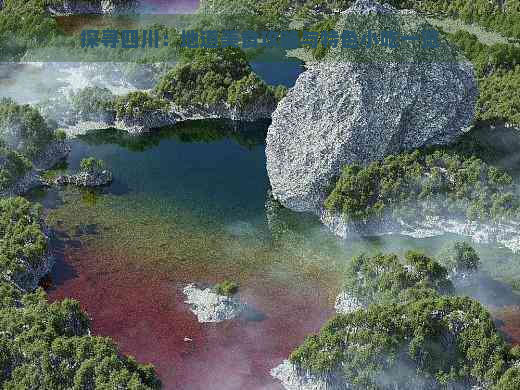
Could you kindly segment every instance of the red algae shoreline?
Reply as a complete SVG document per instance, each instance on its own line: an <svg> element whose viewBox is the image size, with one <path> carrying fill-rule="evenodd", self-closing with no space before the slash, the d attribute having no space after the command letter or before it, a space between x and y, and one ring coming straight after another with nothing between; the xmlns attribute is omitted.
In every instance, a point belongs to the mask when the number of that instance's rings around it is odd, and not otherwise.
<svg viewBox="0 0 520 390"><path fill-rule="evenodd" d="M520 345L520 306L514 305L498 308L494 308L490 311L493 317L497 323L497 328L504 334L507 339L507 341L514 345Z"/></svg>
<svg viewBox="0 0 520 390"><path fill-rule="evenodd" d="M248 279L241 292L242 299L263 315L263 319L246 321L242 319L215 324L199 324L185 303L182 288L188 283L214 282L204 279L204 267L199 265L199 269L190 270L190 276L183 272L167 272L154 270L149 266L139 266L106 252L100 253L83 248L66 248L52 275L56 285L48 291L49 299L53 301L69 297L79 300L92 319L91 329L93 334L112 337L119 345L121 352L132 355L140 361L154 364L165 389L192 390L278 389L282 388L269 376L269 370L281 362L308 335L317 331L333 313L332 305L327 294L311 281L297 287L284 285L281 281L266 279L259 275Z"/></svg>

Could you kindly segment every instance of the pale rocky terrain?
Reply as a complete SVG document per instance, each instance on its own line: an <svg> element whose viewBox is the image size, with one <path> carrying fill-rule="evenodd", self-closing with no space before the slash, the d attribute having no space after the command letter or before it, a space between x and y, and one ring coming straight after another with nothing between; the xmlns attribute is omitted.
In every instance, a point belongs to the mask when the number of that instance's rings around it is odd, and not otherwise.
<svg viewBox="0 0 520 390"><path fill-rule="evenodd" d="M343 166L350 163L367 163L381 158L386 155L423 146L450 143L472 123L478 91L472 65L468 62L395 62L379 63L348 60L344 62L344 52L332 50L323 61L307 65L307 70L300 75L295 85L278 105L272 116L272 123L268 129L266 152L268 173L274 197L285 206L296 211L319 211L328 188L339 174ZM348 12L375 12L387 14L390 10L398 12L387 5L383 6L371 0L357 1Z"/></svg>
<svg viewBox="0 0 520 390"><path fill-rule="evenodd" d="M194 284L188 284L183 290L183 292L186 296L186 303L190 306L190 310L196 315L198 320L201 323L212 322L220 322L237 318L245 309L246 305L240 302L238 298L234 296L219 295L212 288L200 289Z"/></svg>

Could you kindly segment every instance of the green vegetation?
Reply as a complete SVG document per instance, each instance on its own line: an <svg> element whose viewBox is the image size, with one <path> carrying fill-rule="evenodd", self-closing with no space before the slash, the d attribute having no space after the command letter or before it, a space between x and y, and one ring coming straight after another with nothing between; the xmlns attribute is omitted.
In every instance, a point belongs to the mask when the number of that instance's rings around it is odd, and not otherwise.
<svg viewBox="0 0 520 390"><path fill-rule="evenodd" d="M122 356L115 345L109 338L89 336L89 318L81 310L78 302L67 299L49 304L43 291L39 290L33 293L23 294L8 284L0 282L0 386L4 389L40 389L44 390L77 389L158 389L160 385L152 366L139 364L131 357Z"/></svg>
<svg viewBox="0 0 520 390"><path fill-rule="evenodd" d="M17 152L11 150L4 146L0 146L0 191L5 191L20 177L30 170L32 166L31 162L25 157Z"/></svg>
<svg viewBox="0 0 520 390"><path fill-rule="evenodd" d="M102 160L98 160L92 157L88 157L90 158L85 158L80 161L80 171L83 172L92 174L101 171L105 168L105 164Z"/></svg>
<svg viewBox="0 0 520 390"><path fill-rule="evenodd" d="M89 120L92 115L96 116L102 113L109 112L114 110L114 103L115 97L108 88L94 87L87 87L74 94L71 98L71 103L74 110L82 120Z"/></svg>
<svg viewBox="0 0 520 390"><path fill-rule="evenodd" d="M520 47L507 44L486 45L479 42L477 36L465 31L459 31L453 34L447 34L449 40L459 47L473 64L478 78L480 92L477 109L477 119L492 122L503 121L520 127L520 108L517 103L520 99Z"/></svg>
<svg viewBox="0 0 520 390"><path fill-rule="evenodd" d="M38 268L47 250L47 240L42 231L41 218L41 214L42 210L40 206L33 204L22 198L4 198L0 199L0 274L2 279L14 282L23 281L23 276L31 269Z"/></svg>
<svg viewBox="0 0 520 390"><path fill-rule="evenodd" d="M242 108L254 102L261 102L274 103L286 94L286 89L281 86L275 88L267 85L253 73L243 51L237 49L227 48L220 50L201 50L193 49L196 53L191 62L180 64L174 69L166 74L156 86L156 90L160 97L173 101L177 106L184 107L191 105L200 106L209 106L226 103L232 106Z"/></svg>
<svg viewBox="0 0 520 390"><path fill-rule="evenodd" d="M0 9L0 51L2 54L2 61L17 60L24 55L28 48L45 46L49 42L61 33L58 27L57 21L45 12L46 5L51 1L41 0L4 0L3 5Z"/></svg>
<svg viewBox="0 0 520 390"><path fill-rule="evenodd" d="M304 343L291 354L291 361L304 369L317 373L329 372L338 370L355 389L385 389L384 384L378 382L378 378L385 375L389 386L406 389L417 388L418 383L428 383L427 388L440 389L445 386L465 383L476 384L495 384L502 380L502 376L512 363L510 348L498 333L489 314L478 302L466 297L460 297L431 295L405 304L394 304L372 305L366 310L360 310L344 315L339 315L328 322L318 335L308 337Z"/></svg>
<svg viewBox="0 0 520 390"><path fill-rule="evenodd" d="M345 282L346 290L365 306L374 303L392 303L403 302L403 294L407 289L435 291L442 293L450 293L453 289L451 282L447 279L448 273L445 268L430 258L418 252L408 251L402 263L397 256L393 254L386 255L380 254L371 257L364 254L354 257L347 270Z"/></svg>
<svg viewBox="0 0 520 390"><path fill-rule="evenodd" d="M355 220L366 220L372 217L383 217L387 213L412 218L423 213L437 215L445 213L475 220L480 220L508 218L517 216L520 204L515 194L515 187L510 176L502 169L492 166L473 156L469 157L448 150L416 151L387 156L383 161L375 161L364 167L354 164L345 166L337 183L325 202L325 207L332 211L341 213L345 218Z"/></svg>
<svg viewBox="0 0 520 390"><path fill-rule="evenodd" d="M217 283L214 287L215 292L220 295L224 295L229 296L236 294L238 292L239 286L237 283L227 280Z"/></svg>
<svg viewBox="0 0 520 390"><path fill-rule="evenodd" d="M490 76L479 79L479 84L480 94L478 104L479 108L479 118L483 120L492 122L501 121L512 124L517 127L520 126L520 108L518 104L520 100L520 65L517 65L512 71L501 71L494 73Z"/></svg>
<svg viewBox="0 0 520 390"><path fill-rule="evenodd" d="M438 256L440 262L450 270L452 270L456 273L464 273L477 271L480 265L480 259L478 255L471 245L463 241L461 242L456 242L443 249Z"/></svg>
<svg viewBox="0 0 520 390"><path fill-rule="evenodd" d="M124 96L118 97L115 100L114 106L118 117L121 118L126 117L133 118L137 118L149 112L159 110L165 110L168 106L168 102L163 99L153 96L145 92L138 91L136 92L132 92Z"/></svg>
<svg viewBox="0 0 520 390"><path fill-rule="evenodd" d="M28 105L19 105L10 99L2 98L0 101L0 137L6 146L18 152L31 159L37 156L41 149L47 146L51 141L55 139L53 131L48 127L38 110Z"/></svg>
<svg viewBox="0 0 520 390"><path fill-rule="evenodd" d="M514 389L508 385L518 382L518 374L513 365L518 358L518 351L507 344L499 334L489 313L476 301L467 297L443 296L438 291L449 292L446 269L434 261L419 253L411 252L406 255L405 264L401 265L395 255L380 255L370 258L364 255L354 259L350 276L347 280L347 291L373 302L367 308L334 317L315 335L309 337L290 355L290 360L300 368L316 374L339 373L354 389L423 388L436 389L478 385L488 387L498 384L500 389Z"/></svg>
<svg viewBox="0 0 520 390"><path fill-rule="evenodd" d="M504 1L496 0L457 0L453 1L445 0L428 0L424 1L412 0L400 0L397 2L405 5L410 4L416 9L444 15L453 18L460 19L466 23L476 23L490 30L498 32L505 36L513 38L520 39L520 2L513 0Z"/></svg>
<svg viewBox="0 0 520 390"><path fill-rule="evenodd" d="M66 132L62 129L58 129L54 131L54 138L59 141L63 141L66 140L67 136Z"/></svg>

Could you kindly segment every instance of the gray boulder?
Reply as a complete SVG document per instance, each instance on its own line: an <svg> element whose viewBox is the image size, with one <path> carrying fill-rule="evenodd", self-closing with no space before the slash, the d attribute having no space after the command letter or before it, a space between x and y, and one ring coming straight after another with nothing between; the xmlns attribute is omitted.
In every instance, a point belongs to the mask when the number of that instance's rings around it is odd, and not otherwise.
<svg viewBox="0 0 520 390"><path fill-rule="evenodd" d="M129 14L136 13L140 4L140 0L63 0L60 4L56 3L48 7L48 11L52 14L59 15L86 14Z"/></svg>
<svg viewBox="0 0 520 390"><path fill-rule="evenodd" d="M55 184L60 185L65 185L70 184L81 187L97 187L107 185L112 182L113 177L111 171L104 169L106 170L102 170L90 172L81 172L77 174L71 175L62 175L58 176L55 180Z"/></svg>
<svg viewBox="0 0 520 390"><path fill-rule="evenodd" d="M212 322L216 323L237 318L246 308L245 304L241 303L237 297L221 295L217 293L210 288L202 289L198 288L195 284L188 284L183 290L184 295L185 294L187 299L185 302L190 305L191 311L196 315L199 322L201 323Z"/></svg>
<svg viewBox="0 0 520 390"><path fill-rule="evenodd" d="M345 51L339 54L333 52L320 63L309 65L307 70L301 74L295 85L278 105L272 116L272 123L268 130L266 151L268 175L271 183L273 196L285 206L297 211L320 211L328 189L339 175L343 166L349 163L365 164L390 154L427 145L444 144L451 142L471 124L478 92L472 66L465 62L396 61L392 62L353 61L351 55ZM360 14L365 9L386 14L391 6L377 7L375 1L357 1L351 8ZM399 15L410 20L419 16Z"/></svg>

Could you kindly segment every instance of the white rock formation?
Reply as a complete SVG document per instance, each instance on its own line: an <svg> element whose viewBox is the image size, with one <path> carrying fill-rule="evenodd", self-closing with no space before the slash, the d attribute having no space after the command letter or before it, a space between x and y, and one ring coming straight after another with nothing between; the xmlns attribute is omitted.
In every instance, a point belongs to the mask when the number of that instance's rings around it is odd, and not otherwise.
<svg viewBox="0 0 520 390"><path fill-rule="evenodd" d="M202 323L209 322L219 322L236 318L243 312L246 307L237 297L220 295L210 288L202 289L198 288L195 284L189 284L183 289L183 293L186 295L187 299L185 302L190 305L190 309L197 317L198 321Z"/></svg>
<svg viewBox="0 0 520 390"><path fill-rule="evenodd" d="M268 129L266 152L268 173L274 197L287 207L296 211L319 211L328 188L339 175L343 166L349 163L367 163L381 158L388 154L427 145L442 144L452 141L468 127L473 119L475 103L478 93L472 67L469 63L455 62L376 62L356 61L340 62L332 58L345 58L343 54L332 51L324 61L311 65L299 77L295 85L278 105L272 116L272 123ZM379 9L374 1L358 1L350 8L357 11Z"/></svg>
<svg viewBox="0 0 520 390"><path fill-rule="evenodd" d="M347 390L351 387L342 379L340 375L332 375L334 374L317 376L299 369L288 360L284 360L281 364L277 366L270 371L271 376L280 381L284 389L289 390Z"/></svg>
<svg viewBox="0 0 520 390"><path fill-rule="evenodd" d="M105 170L101 170L93 172L82 172L72 175L63 175L56 177L55 184L59 185L63 185L70 184L82 187L94 187L103 186L108 184L113 180L112 174L109 170L103 169Z"/></svg>
<svg viewBox="0 0 520 390"><path fill-rule="evenodd" d="M500 244L516 253L520 252L520 222L516 221L500 222L490 222L486 223L468 220L463 220L442 216L425 215L412 223L406 222L400 219L385 218L377 219L367 222L348 222L340 214L321 209L320 214L320 219L333 233L342 238L347 239L359 236L376 236L392 234L398 234L415 238L423 238L439 236L449 233L467 237L477 244Z"/></svg>
<svg viewBox="0 0 520 390"><path fill-rule="evenodd" d="M129 14L136 13L140 4L140 0L64 0L59 4L54 4L48 7L48 11L52 14L59 15L86 14Z"/></svg>

